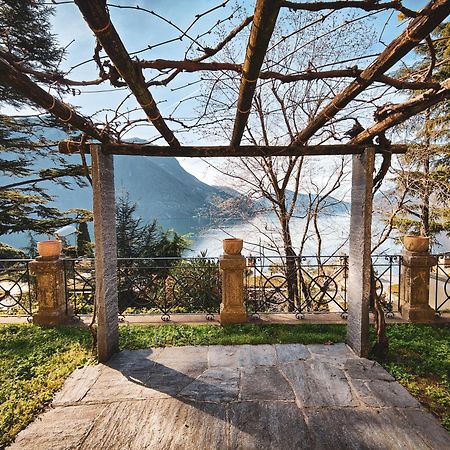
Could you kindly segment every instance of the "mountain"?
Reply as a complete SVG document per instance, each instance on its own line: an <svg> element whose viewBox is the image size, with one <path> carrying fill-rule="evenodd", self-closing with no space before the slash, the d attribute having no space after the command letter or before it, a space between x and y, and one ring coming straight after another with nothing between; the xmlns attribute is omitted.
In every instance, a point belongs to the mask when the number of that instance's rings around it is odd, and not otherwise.
<svg viewBox="0 0 450 450"><path fill-rule="evenodd" d="M214 197L225 200L232 196L219 188L206 184L184 170L175 157L166 157L116 156L115 161L115 172L116 196L124 192L128 192L132 201L137 202L140 213L146 217L163 219L167 218L182 219L200 215L202 210L213 204Z"/></svg>

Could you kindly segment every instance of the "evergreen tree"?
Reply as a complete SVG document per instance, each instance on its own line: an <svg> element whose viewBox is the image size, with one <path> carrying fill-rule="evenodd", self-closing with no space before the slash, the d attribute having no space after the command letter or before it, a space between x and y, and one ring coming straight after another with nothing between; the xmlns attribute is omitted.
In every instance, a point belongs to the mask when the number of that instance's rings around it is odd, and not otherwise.
<svg viewBox="0 0 450 450"><path fill-rule="evenodd" d="M77 252L77 256L89 256L89 257L93 256L93 244L92 244L88 228L87 222L80 222L78 226L78 231L76 243Z"/></svg>
<svg viewBox="0 0 450 450"><path fill-rule="evenodd" d="M143 222L142 218L136 216L137 205L130 202L128 194L120 197L117 201L116 206L116 219L117 249L119 258L143 258L166 257L179 257L184 250L188 247L188 241L185 236L180 235L173 230L169 230L163 231L156 220L147 224Z"/></svg>
<svg viewBox="0 0 450 450"><path fill-rule="evenodd" d="M0 114L0 175L4 176L0 184L0 235L28 230L39 233L47 233L54 229L73 222L89 219L89 212L82 210L71 210L64 213L48 205L52 198L46 191L44 181L55 181L69 188L67 177L75 177L78 184L84 184L80 176L84 173L79 165L68 164L57 151L56 144L43 138L46 128L63 128L48 116L9 117ZM50 18L54 10L41 0L34 1L24 0L7 0L0 3L0 57L23 64L32 69L47 69L56 70L63 55L63 50L57 43L50 30ZM0 106L9 105L18 109L29 102L7 85L0 83ZM39 167L36 162L44 160L51 167L45 168Z"/></svg>
<svg viewBox="0 0 450 450"><path fill-rule="evenodd" d="M27 256L31 258L35 258L38 254L37 249L37 242L33 235L29 231L28 236L28 246L23 249L27 255Z"/></svg>
<svg viewBox="0 0 450 450"><path fill-rule="evenodd" d="M412 233L427 236L433 236L441 232L450 233L450 117L450 101L447 100L419 115L410 120L404 127L405 133L409 136L410 149L401 161L402 165L396 176L397 192L407 192L407 200L393 223L396 228L403 233ZM450 23L446 23L437 28L433 35L435 52L438 61L448 60L450 56ZM432 60L426 44L417 47L417 51L421 58L412 69L400 71L402 76L426 77ZM450 65L446 63L434 68L433 73L433 79L441 82L450 76Z"/></svg>
<svg viewBox="0 0 450 450"><path fill-rule="evenodd" d="M53 7L48 6L48 2L41 0L3 0L0 4L0 46L1 56L26 64L28 68L57 70L58 66L64 53L63 48L58 45L54 36L51 32L50 19L54 12ZM7 85L0 84L0 99L4 102L20 108L26 100L19 95Z"/></svg>

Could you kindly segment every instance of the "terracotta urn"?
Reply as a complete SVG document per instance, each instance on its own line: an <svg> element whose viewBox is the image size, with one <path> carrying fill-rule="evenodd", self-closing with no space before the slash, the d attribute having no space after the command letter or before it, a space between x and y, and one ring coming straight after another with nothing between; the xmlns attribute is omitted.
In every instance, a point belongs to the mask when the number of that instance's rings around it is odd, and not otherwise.
<svg viewBox="0 0 450 450"><path fill-rule="evenodd" d="M39 241L37 244L37 249L40 256L44 258L58 258L61 253L62 249L62 242L58 240L48 240L46 241Z"/></svg>
<svg viewBox="0 0 450 450"><path fill-rule="evenodd" d="M430 238L425 236L406 235L403 239L403 243L406 250L413 252L424 253L428 251L429 247L429 242Z"/></svg>
<svg viewBox="0 0 450 450"><path fill-rule="evenodd" d="M240 255L241 252L243 247L243 241L242 239L234 238L228 238L223 240L223 249L225 254L230 255Z"/></svg>

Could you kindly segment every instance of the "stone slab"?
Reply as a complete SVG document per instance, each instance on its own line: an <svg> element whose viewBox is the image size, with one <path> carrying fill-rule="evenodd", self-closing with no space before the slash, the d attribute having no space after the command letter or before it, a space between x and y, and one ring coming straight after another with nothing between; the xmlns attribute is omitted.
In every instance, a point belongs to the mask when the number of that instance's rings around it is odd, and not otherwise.
<svg viewBox="0 0 450 450"><path fill-rule="evenodd" d="M263 449L271 450L292 449L313 449L310 433L302 412L296 407L295 403L267 402L246 402L232 403L230 410L231 434L229 448L235 450L240 449L244 450Z"/></svg>
<svg viewBox="0 0 450 450"><path fill-rule="evenodd" d="M333 408L331 409L309 409L305 411L309 428L313 434L315 443L314 449L382 450L386 449L393 450L421 450L430 449L439 450L447 447L438 447L441 443L433 440L430 447L400 414L393 408L376 409L358 408Z"/></svg>
<svg viewBox="0 0 450 450"><path fill-rule="evenodd" d="M259 366L276 365L277 361L276 349L270 345L240 345L238 346L209 346L209 354L208 363L210 367L234 367Z"/></svg>
<svg viewBox="0 0 450 450"><path fill-rule="evenodd" d="M115 449L120 450L162 449L175 450L195 448L227 449L227 432L225 406L208 403L188 404L176 399L166 399L164 400L150 400L138 402L125 401L105 410L94 426L87 441L83 444L83 450Z"/></svg>
<svg viewBox="0 0 450 450"><path fill-rule="evenodd" d="M406 389L397 382L380 380L356 380L351 380L352 385L359 397L365 405L373 407L386 407L419 408L420 404Z"/></svg>
<svg viewBox="0 0 450 450"><path fill-rule="evenodd" d="M160 355L163 350L161 347L156 349L127 350L124 350L112 356L108 362L108 366L117 368L118 370L140 367L138 368L150 368L154 363L156 358Z"/></svg>
<svg viewBox="0 0 450 450"><path fill-rule="evenodd" d="M346 344L342 343L337 343L329 345L317 344L311 344L307 345L307 348L311 354L311 358L323 359L329 362L333 362L333 360L338 360L341 362L351 358L359 358Z"/></svg>
<svg viewBox="0 0 450 450"><path fill-rule="evenodd" d="M238 399L240 374L238 368L224 367L216 367L214 368L209 368L189 384L180 392L179 396L185 398L196 401L205 402L214 402L219 403L235 401Z"/></svg>
<svg viewBox="0 0 450 450"><path fill-rule="evenodd" d="M260 366L256 367L246 367L241 369L240 394L240 400L254 400L277 401L293 401L294 395L291 387L286 379L280 371L278 367L274 366Z"/></svg>
<svg viewBox="0 0 450 450"><path fill-rule="evenodd" d="M208 347L204 346L186 346L184 347L165 347L150 358L154 361L165 365L173 363L202 364L207 364L208 360Z"/></svg>
<svg viewBox="0 0 450 450"><path fill-rule="evenodd" d="M104 405L98 406L85 405L81 406L68 406L51 409L44 413L28 427L17 435L15 443L8 448L15 450L64 450L81 448L82 444L90 432L96 419L104 409Z"/></svg>
<svg viewBox="0 0 450 450"><path fill-rule="evenodd" d="M361 380L369 380L392 381L396 381L378 362L362 358L357 359L349 359L345 361L344 365L344 369L350 379Z"/></svg>
<svg viewBox="0 0 450 450"><path fill-rule="evenodd" d="M68 377L61 390L57 392L53 401L53 406L60 406L73 404L82 400L97 380L101 372L101 365L95 366L87 366L76 370Z"/></svg>
<svg viewBox="0 0 450 450"><path fill-rule="evenodd" d="M313 406L317 408L339 406L346 407L355 406L359 403L354 394L343 370L326 362L318 360L307 360L282 365L281 370L290 383L300 407L308 408Z"/></svg>
<svg viewBox="0 0 450 450"><path fill-rule="evenodd" d="M278 363L285 363L295 361L308 359L311 355L306 345L300 344L275 344L274 346L276 351Z"/></svg>
<svg viewBox="0 0 450 450"><path fill-rule="evenodd" d="M404 417L408 427L414 430L426 444L429 448L438 450L450 450L450 433L448 432L439 424L434 416L428 412L422 409L401 408L396 410L396 412Z"/></svg>

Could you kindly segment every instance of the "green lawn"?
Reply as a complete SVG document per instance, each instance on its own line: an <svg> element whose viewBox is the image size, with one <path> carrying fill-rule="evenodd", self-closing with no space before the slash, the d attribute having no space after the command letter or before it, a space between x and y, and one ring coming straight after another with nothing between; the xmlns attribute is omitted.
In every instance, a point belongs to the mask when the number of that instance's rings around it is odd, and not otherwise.
<svg viewBox="0 0 450 450"><path fill-rule="evenodd" d="M91 337L87 328L71 327L44 328L32 325L2 325L0 329L0 448L4 447L20 429L24 428L51 400L55 391L59 389L65 379L75 368L96 362L91 352ZM439 417L444 425L450 430L450 327L437 327L401 324L389 326L391 348L388 360L382 364L422 402ZM296 325L263 325L247 324L222 327L211 325L121 326L120 331L120 347L131 349L166 346L229 344L298 343L322 343L341 342L345 340L346 326L308 324Z"/></svg>
<svg viewBox="0 0 450 450"><path fill-rule="evenodd" d="M450 326L433 327L428 325L408 324L389 325L388 332L390 343L390 349L387 361L382 363L384 367L422 403L439 418L446 429L450 431Z"/></svg>
<svg viewBox="0 0 450 450"><path fill-rule="evenodd" d="M336 325L304 324L300 326L290 325L266 325L244 324L242 325L230 325L223 327L212 325L174 325L152 327L148 326L125 326L120 328L120 341L121 348L136 349L149 347L170 346L201 345L263 344L284 343L305 343L345 342L346 325Z"/></svg>
<svg viewBox="0 0 450 450"><path fill-rule="evenodd" d="M55 391L59 389L68 375L76 368L95 361L90 351L90 336L87 330L73 327L45 328L29 325L5 325L0 327L0 448L4 447L18 431L28 424L51 400Z"/></svg>

